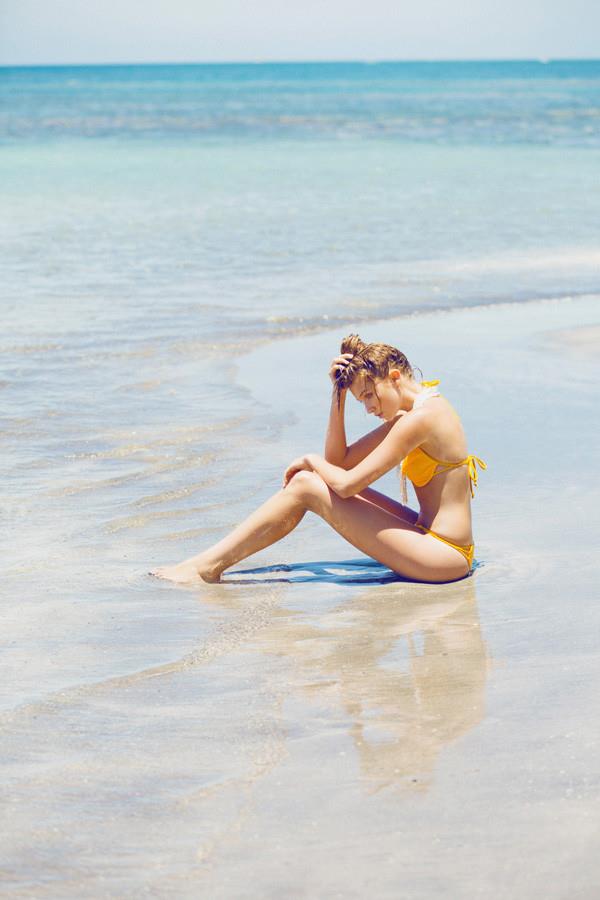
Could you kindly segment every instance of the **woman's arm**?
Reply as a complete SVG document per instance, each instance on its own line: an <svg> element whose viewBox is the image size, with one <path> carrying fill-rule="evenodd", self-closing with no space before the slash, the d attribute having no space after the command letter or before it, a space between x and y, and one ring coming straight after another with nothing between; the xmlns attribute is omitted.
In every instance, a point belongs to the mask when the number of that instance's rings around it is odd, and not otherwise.
<svg viewBox="0 0 600 900"><path fill-rule="evenodd" d="M352 358L352 354L345 354L334 359L331 364L329 376L334 386L332 393L328 425L325 440L324 457L327 462L345 469L352 469L377 447L389 432L394 423L385 423L363 436L348 447L345 428L345 407L347 395L347 389L343 389L338 393L335 388L336 380L336 372L340 369Z"/></svg>
<svg viewBox="0 0 600 900"><path fill-rule="evenodd" d="M384 439L389 433L396 419L392 421L384 423L361 437L351 444L347 449L342 465L344 469L348 470L353 468L366 458L375 448L381 444Z"/></svg>
<svg viewBox="0 0 600 900"><path fill-rule="evenodd" d="M338 394L335 388L332 393L328 425L326 434L324 454L325 460L337 466L343 466L347 451L347 444L345 428L345 407L347 390L343 390Z"/></svg>
<svg viewBox="0 0 600 900"><path fill-rule="evenodd" d="M413 414L397 419L390 425L388 433L362 461L350 469L345 469L326 460L316 454L309 454L295 461L288 468L284 477L284 485L288 483L295 473L303 469L317 472L334 492L344 499L359 493L395 466L413 449L425 441L431 429L430 414L428 410L418 410Z"/></svg>
<svg viewBox="0 0 600 900"><path fill-rule="evenodd" d="M329 377L333 387L330 408L329 418L326 436L324 454L326 460L335 465L343 465L344 460L347 450L345 427L344 419L347 387L337 391L338 378L354 356L350 353L338 355L333 359L330 366Z"/></svg>
<svg viewBox="0 0 600 900"><path fill-rule="evenodd" d="M352 468L360 462L380 444L389 432L394 422L384 423L366 434L348 446L345 429L345 405L347 393L345 389L340 395L339 407L336 393L333 391L329 420L326 437L324 455L326 461L347 470Z"/></svg>

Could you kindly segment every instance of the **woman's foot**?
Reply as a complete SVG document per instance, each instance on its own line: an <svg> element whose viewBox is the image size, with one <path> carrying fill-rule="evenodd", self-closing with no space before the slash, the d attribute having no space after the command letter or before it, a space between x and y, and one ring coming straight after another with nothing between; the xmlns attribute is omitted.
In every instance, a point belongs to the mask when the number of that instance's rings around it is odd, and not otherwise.
<svg viewBox="0 0 600 900"><path fill-rule="evenodd" d="M214 583L220 581L220 573L203 565L200 558L186 560L179 564L170 566L163 566L151 571L150 575L180 584L207 583Z"/></svg>

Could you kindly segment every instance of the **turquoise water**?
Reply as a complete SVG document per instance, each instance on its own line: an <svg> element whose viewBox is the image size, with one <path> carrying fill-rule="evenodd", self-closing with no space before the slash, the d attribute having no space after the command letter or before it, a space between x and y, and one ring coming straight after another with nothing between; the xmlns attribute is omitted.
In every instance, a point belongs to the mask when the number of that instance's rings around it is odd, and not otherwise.
<svg viewBox="0 0 600 900"><path fill-rule="evenodd" d="M76 135L84 137L144 137L170 138L174 135L215 139L292 137L306 139L333 136L342 139L354 136L449 143L531 143L599 146L598 130L600 62L571 60L502 62L324 63L104 66L3 69L2 74L2 125L7 139Z"/></svg>
<svg viewBox="0 0 600 900"><path fill-rule="evenodd" d="M438 306L588 291L598 289L598 176L600 157L600 62L157 66L0 69L0 167L3 215L1 272L5 305L20 309L11 325L42 329L49 313L53 330L92 309L137 329L139 308L162 306L179 318L182 304L197 304L191 321L184 316L178 324L215 336L271 333L317 323L324 317L372 316Z"/></svg>

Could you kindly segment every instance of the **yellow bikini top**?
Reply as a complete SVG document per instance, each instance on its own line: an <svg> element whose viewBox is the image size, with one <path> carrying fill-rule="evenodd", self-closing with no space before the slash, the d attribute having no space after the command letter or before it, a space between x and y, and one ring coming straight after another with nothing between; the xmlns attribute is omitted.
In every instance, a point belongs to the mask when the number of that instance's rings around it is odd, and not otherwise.
<svg viewBox="0 0 600 900"><path fill-rule="evenodd" d="M410 479L414 486L421 487L427 484L436 475L452 469L467 466L468 470L471 495L474 498L474 488L477 484L478 479L477 464L483 470L487 468L486 463L474 455L470 455L459 461L454 462L436 459L420 447L415 447L401 462L402 488L402 501L407 504L406 478ZM435 390L440 381L421 382L425 389L416 400L413 408L418 408L430 397L439 396L440 392Z"/></svg>

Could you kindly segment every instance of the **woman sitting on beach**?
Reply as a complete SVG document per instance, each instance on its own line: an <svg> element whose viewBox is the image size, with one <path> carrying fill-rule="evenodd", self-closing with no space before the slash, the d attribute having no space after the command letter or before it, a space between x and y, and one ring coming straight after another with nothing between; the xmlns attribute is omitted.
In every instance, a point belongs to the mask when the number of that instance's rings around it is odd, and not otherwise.
<svg viewBox="0 0 600 900"><path fill-rule="evenodd" d="M448 582L470 574L473 558L470 500L477 480L476 464L486 467L477 457L467 455L465 436L458 415L436 388L437 382L416 382L413 371L403 352L385 344L365 344L356 334L343 339L339 356L332 361L330 372L333 391L324 457L310 453L291 462L284 475L283 488L223 539L199 555L177 565L159 568L152 574L177 582L216 582L227 568L283 538L297 526L307 511L315 512L356 548L406 578L427 582ZM348 389L368 412L385 421L348 447L344 423L345 401ZM420 508L418 513L407 506L405 489L402 504L368 486L401 462L404 487L406 476L413 482Z"/></svg>

